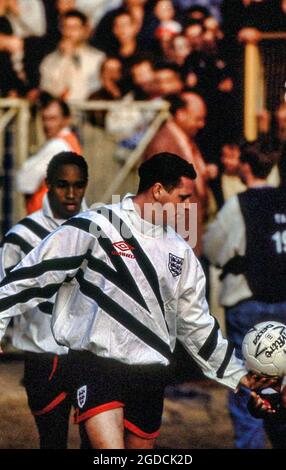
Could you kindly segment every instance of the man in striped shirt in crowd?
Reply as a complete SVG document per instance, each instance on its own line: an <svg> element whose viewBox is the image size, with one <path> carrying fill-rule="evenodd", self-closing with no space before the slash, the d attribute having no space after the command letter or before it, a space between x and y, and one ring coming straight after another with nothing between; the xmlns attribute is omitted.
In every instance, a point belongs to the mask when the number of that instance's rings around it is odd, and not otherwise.
<svg viewBox="0 0 286 470"><path fill-rule="evenodd" d="M168 223L170 214L176 220L185 213L191 200L196 173L193 166L178 156L164 151L143 163L139 169L140 182L137 195L126 195L121 202L82 213L66 222L38 245L2 282L0 290L0 318L12 317L35 307L57 293L52 318L53 333L58 343L70 349L70 380L73 388L76 423L84 423L92 447L102 449L153 448L161 423L164 391L173 350L178 339L198 364L206 376L234 390L241 384L249 387L262 384L266 380L248 375L241 361L234 356L233 349L223 337L216 321L210 314L205 297L205 279L202 269L191 248ZM5 333L3 327L0 337Z"/></svg>
<svg viewBox="0 0 286 470"><path fill-rule="evenodd" d="M27 393L29 406L34 417L39 432L41 448L67 448L68 425L71 408L71 396L67 393L65 377L67 365L67 348L56 343L51 330L51 316L53 305L53 299L47 298L36 307L27 310L24 315L14 318L13 337L13 343L15 347L25 351L24 385ZM48 166L46 180L48 191L44 199L43 208L25 218L11 228L2 241L0 252L1 262L1 275L2 279L9 272L35 247L53 231L68 219L87 207L83 199L88 179L88 170L86 162L83 157L73 152L61 152L53 157ZM9 323L9 319L2 321Z"/></svg>

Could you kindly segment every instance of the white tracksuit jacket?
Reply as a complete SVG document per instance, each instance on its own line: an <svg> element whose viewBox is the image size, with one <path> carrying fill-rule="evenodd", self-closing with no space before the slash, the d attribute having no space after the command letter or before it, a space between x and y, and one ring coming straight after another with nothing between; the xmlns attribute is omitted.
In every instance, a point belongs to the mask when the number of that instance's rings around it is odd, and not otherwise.
<svg viewBox="0 0 286 470"><path fill-rule="evenodd" d="M36 306L58 292L53 312L52 325L54 335L58 343L75 350L88 350L99 356L112 358L128 364L168 364L177 337L207 376L234 389L246 371L241 362L235 358L232 349L223 337L215 320L210 314L205 297L205 279L201 266L189 246L173 229L151 224L140 217L134 207L132 199L129 195L121 203L103 207L101 211L87 211L71 219L46 238L3 280L0 289L0 319L18 315Z"/></svg>
<svg viewBox="0 0 286 470"><path fill-rule="evenodd" d="M43 201L43 208L26 217L9 230L2 241L0 249L0 272L1 280L12 269L49 234L60 226L65 220L54 218L49 202L48 196L46 194ZM53 307L54 298L52 299L47 299L38 306L27 311L22 315L15 318L12 340L14 346L19 349L26 351L38 353L43 353L48 352L56 354L66 354L69 349L56 343L51 330L51 315ZM82 211L87 209L84 199L81 207ZM2 320L4 326L9 323L10 319Z"/></svg>

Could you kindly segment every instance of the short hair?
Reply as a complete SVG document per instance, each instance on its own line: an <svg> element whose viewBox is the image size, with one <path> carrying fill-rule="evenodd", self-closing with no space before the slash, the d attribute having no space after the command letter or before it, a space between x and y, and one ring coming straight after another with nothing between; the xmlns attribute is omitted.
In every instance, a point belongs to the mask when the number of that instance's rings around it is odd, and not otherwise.
<svg viewBox="0 0 286 470"><path fill-rule="evenodd" d="M193 180L195 179L197 175L193 165L174 153L162 152L154 155L140 166L138 172L140 178L138 190L138 194L142 193L148 190L156 183L161 183L167 191L169 191L178 186L180 182L180 178L184 176Z"/></svg>
<svg viewBox="0 0 286 470"><path fill-rule="evenodd" d="M77 18L81 21L82 25L86 25L88 21L88 19L86 15L82 12L76 9L71 9L67 11L62 15L61 16L61 20L63 20L69 18L73 18L73 17Z"/></svg>
<svg viewBox="0 0 286 470"><path fill-rule="evenodd" d="M47 108L53 103L57 103L62 111L62 115L67 118L71 116L71 112L69 107L67 103L63 100L61 98L55 97L50 94L47 92L42 92L39 98L38 102L38 106L41 111Z"/></svg>
<svg viewBox="0 0 286 470"><path fill-rule="evenodd" d="M241 151L240 159L241 163L248 163L254 176L261 179L267 178L271 171L273 166L278 162L280 156L279 152L272 149L269 143L263 142L257 140L251 143L246 143L242 145L240 149Z"/></svg>
<svg viewBox="0 0 286 470"><path fill-rule="evenodd" d="M125 15L129 16L131 19L133 23L134 21L133 17L132 15L128 9L123 6L124 7L118 7L120 8L116 9L116 13L112 19L112 24L111 29L113 30L115 23L118 17Z"/></svg>
<svg viewBox="0 0 286 470"><path fill-rule="evenodd" d="M170 103L170 107L169 110L173 117L175 115L177 111L181 109L185 109L187 106L187 101L183 98L182 94L173 94L165 96L165 100L168 101Z"/></svg>
<svg viewBox="0 0 286 470"><path fill-rule="evenodd" d="M154 55L152 55L152 53L144 51L133 56L130 61L130 68L132 68L134 66L141 64L145 62L149 62L154 68Z"/></svg>
<svg viewBox="0 0 286 470"><path fill-rule="evenodd" d="M169 63L165 61L159 61L154 64L154 70L156 71L167 70L165 69L170 70L180 75L180 68L177 64L171 63Z"/></svg>
<svg viewBox="0 0 286 470"><path fill-rule="evenodd" d="M56 176L57 172L58 172L59 168L65 165L75 165L81 170L83 178L87 183L88 179L88 166L86 161L83 156L71 151L64 151L55 155L51 160L48 165L46 178L47 182L51 184Z"/></svg>

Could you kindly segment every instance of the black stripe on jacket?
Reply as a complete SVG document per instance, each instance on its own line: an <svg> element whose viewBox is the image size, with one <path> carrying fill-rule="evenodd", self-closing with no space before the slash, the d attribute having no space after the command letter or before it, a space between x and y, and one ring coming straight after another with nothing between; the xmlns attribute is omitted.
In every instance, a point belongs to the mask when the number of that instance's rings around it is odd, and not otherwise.
<svg viewBox="0 0 286 470"><path fill-rule="evenodd" d="M169 360L172 360L172 354L169 345L161 339L142 323L132 316L129 312L109 297L99 288L85 279L82 271L79 271L76 278L79 283L81 292L85 295L93 300L110 316L150 347L158 352Z"/></svg>
<svg viewBox="0 0 286 470"><path fill-rule="evenodd" d="M38 223L32 219L27 217L27 218L22 219L18 224L19 224L26 227L27 228L40 238L41 240L43 239L50 234L50 231L49 231Z"/></svg>
<svg viewBox="0 0 286 470"><path fill-rule="evenodd" d="M19 246L22 251L26 254L28 254L34 247L25 240L19 235L15 233L11 233L6 236L3 239L0 246L2 247L6 244L11 244Z"/></svg>

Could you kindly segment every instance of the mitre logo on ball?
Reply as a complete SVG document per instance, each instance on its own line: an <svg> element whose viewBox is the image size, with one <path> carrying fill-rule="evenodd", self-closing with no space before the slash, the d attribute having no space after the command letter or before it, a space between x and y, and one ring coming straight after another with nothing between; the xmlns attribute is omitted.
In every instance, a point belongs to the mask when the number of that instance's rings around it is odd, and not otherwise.
<svg viewBox="0 0 286 470"><path fill-rule="evenodd" d="M242 352L248 368L250 370L271 376L282 376L286 375L286 325L279 322L271 321L266 322L262 322L256 325L248 331L244 338L242 346Z"/></svg>

